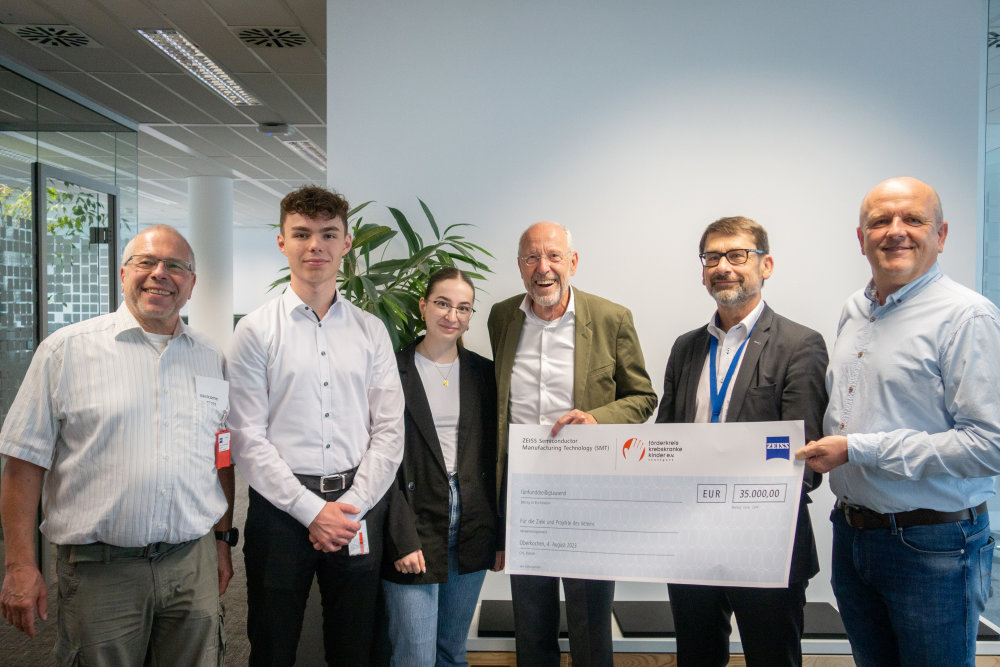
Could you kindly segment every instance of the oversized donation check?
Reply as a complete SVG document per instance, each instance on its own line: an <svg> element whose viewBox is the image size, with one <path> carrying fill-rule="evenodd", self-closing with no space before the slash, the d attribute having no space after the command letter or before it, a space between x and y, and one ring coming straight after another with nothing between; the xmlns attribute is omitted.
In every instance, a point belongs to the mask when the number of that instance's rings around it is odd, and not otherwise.
<svg viewBox="0 0 1000 667"><path fill-rule="evenodd" d="M697 424L575 425L565 426L554 439L549 437L551 426L510 425L506 545L507 573L624 580L764 587L787 586L804 466L792 454L805 443L803 421L773 422Z"/></svg>

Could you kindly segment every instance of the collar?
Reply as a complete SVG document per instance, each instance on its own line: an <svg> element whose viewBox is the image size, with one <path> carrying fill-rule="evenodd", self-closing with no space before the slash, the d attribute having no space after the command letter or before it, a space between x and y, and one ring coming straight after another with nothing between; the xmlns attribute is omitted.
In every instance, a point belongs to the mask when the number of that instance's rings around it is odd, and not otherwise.
<svg viewBox="0 0 1000 667"><path fill-rule="evenodd" d="M290 317L296 312L315 321L317 320L313 309L304 302L289 285L284 291L280 297L280 303L283 314ZM330 308L327 312L328 315L342 305L343 299L338 290L335 293L333 302Z"/></svg>
<svg viewBox="0 0 1000 667"><path fill-rule="evenodd" d="M551 321L541 319L533 311L531 306L532 302L528 294L525 295L519 307L526 315L526 320L538 325L547 326L552 326L563 322L567 320L569 316L575 317L576 310L575 297L575 290L571 287L569 288L570 294L569 303L565 312L561 317Z"/></svg>
<svg viewBox="0 0 1000 667"><path fill-rule="evenodd" d="M730 331L743 327L744 331L748 332L752 330L763 311L765 303L762 298L757 306L743 319L733 327ZM711 318L707 328L709 333L721 341L726 337L727 333L719 327L718 311L716 311Z"/></svg>
<svg viewBox="0 0 1000 667"><path fill-rule="evenodd" d="M938 262L935 262L932 267L923 274L886 297L886 306L898 304L915 296L928 285L938 279L943 275ZM873 280L870 280L864 291L864 296L872 303L874 307L880 307L877 297L877 291Z"/></svg>
<svg viewBox="0 0 1000 667"><path fill-rule="evenodd" d="M145 331L129 309L126 303L122 302L113 314L113 331L116 339L126 332L134 331L138 331L144 335ZM191 335L190 329L179 316L178 321L174 331L171 335L171 338L185 337L190 339Z"/></svg>

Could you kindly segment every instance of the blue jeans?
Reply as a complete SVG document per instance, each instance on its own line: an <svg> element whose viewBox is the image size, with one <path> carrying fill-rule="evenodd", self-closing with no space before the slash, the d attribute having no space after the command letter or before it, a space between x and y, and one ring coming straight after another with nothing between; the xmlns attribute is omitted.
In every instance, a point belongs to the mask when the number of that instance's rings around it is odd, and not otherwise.
<svg viewBox="0 0 1000 667"><path fill-rule="evenodd" d="M466 640L486 571L459 574L457 546L460 511L460 498L456 480L453 475L449 480L449 545L447 582L438 584L403 585L383 580L392 653L391 666L416 667L466 665Z"/></svg>
<svg viewBox="0 0 1000 667"><path fill-rule="evenodd" d="M861 667L894 665L940 667L974 666L978 622L989 594L994 541L990 535L988 513L981 514L975 519L935 525L859 530L849 526L841 510L835 509L831 517L833 525L832 585L856 662Z"/></svg>

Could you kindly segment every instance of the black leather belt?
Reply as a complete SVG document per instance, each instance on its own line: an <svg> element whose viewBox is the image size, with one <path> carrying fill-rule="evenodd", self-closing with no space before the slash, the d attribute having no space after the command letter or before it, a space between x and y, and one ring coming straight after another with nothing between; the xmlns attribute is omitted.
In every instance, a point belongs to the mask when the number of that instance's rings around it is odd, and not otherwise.
<svg viewBox="0 0 1000 667"><path fill-rule="evenodd" d="M355 468L344 472L321 476L295 474L295 476L306 488L318 495L323 496L333 493L341 493L350 488L358 468Z"/></svg>
<svg viewBox="0 0 1000 667"><path fill-rule="evenodd" d="M958 511L944 512L928 509L916 509L904 512L883 514L867 508L838 501L836 506L838 510L842 511L848 524L852 527L858 529L874 529L889 528L893 519L897 527L904 527L939 524L965 520L975 520L977 516L987 512L987 506L985 502L974 508L968 508Z"/></svg>
<svg viewBox="0 0 1000 667"><path fill-rule="evenodd" d="M141 559L152 560L166 555L193 543L198 540L192 540L187 542L177 543L158 542L141 547L121 547L99 542L80 545L56 545L58 558L69 563L92 562L109 562L130 559Z"/></svg>

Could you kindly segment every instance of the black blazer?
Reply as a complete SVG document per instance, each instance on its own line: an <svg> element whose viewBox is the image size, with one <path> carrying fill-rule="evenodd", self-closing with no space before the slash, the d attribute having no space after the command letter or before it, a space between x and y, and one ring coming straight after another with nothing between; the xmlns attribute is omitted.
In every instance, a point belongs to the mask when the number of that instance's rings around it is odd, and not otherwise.
<svg viewBox="0 0 1000 667"><path fill-rule="evenodd" d="M776 314L765 305L744 351L744 358L733 384L726 422L751 421L804 420L806 442L822 437L822 423L828 397L824 382L828 358L825 342L819 333ZM709 348L710 336L706 326L684 334L675 341L666 368L663 395L656 418L656 423L689 423L695 420L696 393ZM820 484L822 478L807 468L804 479L789 578L790 582L806 581L820 570L807 506L810 501L806 493Z"/></svg>
<svg viewBox="0 0 1000 667"><path fill-rule="evenodd" d="M449 488L447 472L429 404L414 358L416 343L397 353L397 362L406 403L404 415L405 430L403 459L397 474L397 484L390 488L390 507L386 527L386 544L382 569L382 578L402 584L442 583L446 581L448 568ZM457 444L457 464L461 506L458 542L458 570L462 574L493 567L497 547L496 468L496 392L493 362L459 346L460 408ZM423 550L427 571L423 574L401 574L394 569L394 561L419 549Z"/></svg>

